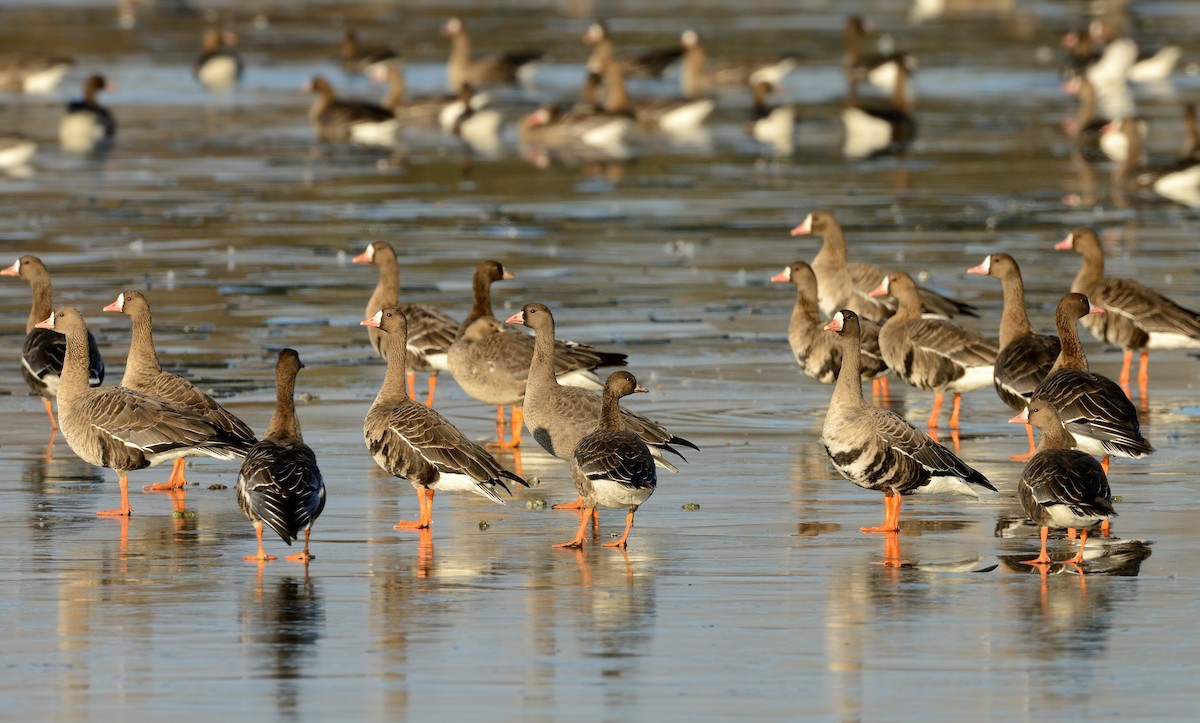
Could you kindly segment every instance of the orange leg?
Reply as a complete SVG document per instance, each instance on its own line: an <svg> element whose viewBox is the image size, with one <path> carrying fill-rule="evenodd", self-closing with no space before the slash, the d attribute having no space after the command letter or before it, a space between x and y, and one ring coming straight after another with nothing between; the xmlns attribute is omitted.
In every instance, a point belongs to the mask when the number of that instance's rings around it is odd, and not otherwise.
<svg viewBox="0 0 1200 723"><path fill-rule="evenodd" d="M128 496L128 482L126 473L118 471L119 477L119 485L121 497L121 505L119 509L112 510L98 511L97 516L105 517L118 516L126 516L131 515L133 508L129 505Z"/></svg>
<svg viewBox="0 0 1200 723"><path fill-rule="evenodd" d="M1088 535L1087 528L1080 528L1080 546L1076 555L1068 561L1075 564L1083 563L1083 553Z"/></svg>
<svg viewBox="0 0 1200 723"><path fill-rule="evenodd" d="M582 548L586 542L585 532L589 519L591 519L591 514L586 510L580 510L579 514L580 524L574 537L567 542L555 544L554 547L559 548Z"/></svg>
<svg viewBox="0 0 1200 723"><path fill-rule="evenodd" d="M1108 475L1110 463L1110 455L1105 455L1101 461L1101 465L1104 472L1106 476Z"/></svg>
<svg viewBox="0 0 1200 723"><path fill-rule="evenodd" d="M575 501L568 503L561 503L553 505L551 509L556 509L576 510L581 509L583 504L583 499L580 495Z"/></svg>
<svg viewBox="0 0 1200 723"><path fill-rule="evenodd" d="M305 539L304 548L302 552L286 556L284 560L292 561L307 562L316 556L310 554L309 549L309 540L311 528L307 528L305 531Z"/></svg>
<svg viewBox="0 0 1200 723"><path fill-rule="evenodd" d="M1040 555L1036 558L1032 560L1024 561L1024 564L1037 565L1049 565L1052 561L1047 552L1048 527L1042 527L1040 531L1041 543Z"/></svg>
<svg viewBox="0 0 1200 723"><path fill-rule="evenodd" d="M181 457L174 460L172 470L168 478L167 482L145 485L143 487L143 491L153 491L174 490L182 488L186 483L185 470L186 462L186 458Z"/></svg>
<svg viewBox="0 0 1200 723"><path fill-rule="evenodd" d="M861 532L868 533L884 533L899 532L898 520L901 503L901 495L889 490L885 494L885 519L882 525L871 527L864 527L860 528Z"/></svg>
<svg viewBox="0 0 1200 723"><path fill-rule="evenodd" d="M263 536L263 526L261 522L254 523L258 546L258 550L256 555L245 556L244 560L251 561L263 562L277 560L276 556L267 555L263 547L262 534Z"/></svg>
<svg viewBox="0 0 1200 723"><path fill-rule="evenodd" d="M59 428L56 419L54 415L51 401L47 398L43 398L45 409L51 425L52 431L57 432Z"/></svg>
<svg viewBox="0 0 1200 723"><path fill-rule="evenodd" d="M428 378L428 395L424 405L431 408L433 404L438 375L436 371L430 374Z"/></svg>
<svg viewBox="0 0 1200 723"><path fill-rule="evenodd" d="M1122 387L1128 388L1132 363L1133 350L1127 348L1124 352L1123 364L1118 381Z"/></svg>
<svg viewBox="0 0 1200 723"><path fill-rule="evenodd" d="M1104 519L1101 524L1101 532L1102 536L1106 538L1110 537L1111 529L1110 522L1108 519Z"/></svg>
<svg viewBox="0 0 1200 723"><path fill-rule="evenodd" d="M415 521L400 520L394 527L394 529L426 529L430 527L431 523L431 512L432 506L433 490L422 487L418 487L416 491L418 497L419 507L419 519Z"/></svg>
<svg viewBox="0 0 1200 723"><path fill-rule="evenodd" d="M1069 540L1075 540L1078 534L1078 530L1075 528L1067 528L1067 535Z"/></svg>
<svg viewBox="0 0 1200 723"><path fill-rule="evenodd" d="M407 392L410 399L416 400L415 389L415 372L407 371L406 378Z"/></svg>
<svg viewBox="0 0 1200 723"><path fill-rule="evenodd" d="M881 396L883 401L886 402L890 400L890 391L889 380L887 376L879 377Z"/></svg>
<svg viewBox="0 0 1200 723"><path fill-rule="evenodd" d="M886 567L890 567L897 568L902 566L900 551L899 534L895 532L891 532L885 534L885 558L882 564Z"/></svg>
<svg viewBox="0 0 1200 723"><path fill-rule="evenodd" d="M961 394L957 392L953 392L953 407L949 427L953 430L959 429L959 418L961 402Z"/></svg>
<svg viewBox="0 0 1200 723"><path fill-rule="evenodd" d="M605 543L601 546L608 547L615 547L623 549L626 548L627 539L634 520L635 509L631 507L627 514L626 525L623 534L617 541Z"/></svg>
<svg viewBox="0 0 1200 723"><path fill-rule="evenodd" d="M503 449L511 448L513 445L506 442L505 437L506 420L503 405L497 405L496 419L497 433L496 432L497 442L487 444L488 448Z"/></svg>
<svg viewBox="0 0 1200 723"><path fill-rule="evenodd" d="M1148 396L1148 382L1149 378L1148 365L1148 350L1141 351L1138 378L1140 395L1144 403Z"/></svg>
<svg viewBox="0 0 1200 723"><path fill-rule="evenodd" d="M511 425L511 446L515 448L520 446L521 442L523 422L523 407L513 405L510 419Z"/></svg>
<svg viewBox="0 0 1200 723"><path fill-rule="evenodd" d="M935 395L934 405L927 424L929 428L937 429L938 423L943 400L943 393L936 390Z"/></svg>

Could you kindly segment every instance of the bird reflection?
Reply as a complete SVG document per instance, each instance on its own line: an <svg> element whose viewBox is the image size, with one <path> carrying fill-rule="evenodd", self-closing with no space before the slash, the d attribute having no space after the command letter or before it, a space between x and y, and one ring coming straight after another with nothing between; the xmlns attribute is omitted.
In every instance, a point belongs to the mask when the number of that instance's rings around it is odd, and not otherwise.
<svg viewBox="0 0 1200 723"><path fill-rule="evenodd" d="M256 584L243 597L241 613L242 641L261 657L264 677L276 679L276 704L279 714L286 718L300 718L300 681L323 633L325 621L325 610L318 585L306 575L302 578L287 576L280 578L272 588L263 588L263 568L260 564Z"/></svg>
<svg viewBox="0 0 1200 723"><path fill-rule="evenodd" d="M585 655L610 661L603 666L601 676L636 676L636 670L630 670L631 660L647 655L654 637L657 601L656 574L640 564L636 573L627 550L617 548L613 550L577 550L575 555L579 577L579 600L572 607L580 613L575 628L579 631L581 647ZM629 695L627 689L619 695Z"/></svg>

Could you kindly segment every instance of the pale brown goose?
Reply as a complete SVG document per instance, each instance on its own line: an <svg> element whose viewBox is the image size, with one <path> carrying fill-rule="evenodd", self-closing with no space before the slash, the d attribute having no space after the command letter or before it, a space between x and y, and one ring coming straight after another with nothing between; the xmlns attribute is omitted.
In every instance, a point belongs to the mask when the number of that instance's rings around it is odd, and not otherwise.
<svg viewBox="0 0 1200 723"><path fill-rule="evenodd" d="M66 335L66 352L58 394L59 412L62 432L72 450L88 464L114 469L119 475L121 506L117 509L98 512L99 516L124 516L132 513L128 500L127 473L196 453L229 460L244 456L249 446L218 429L198 415L178 410L149 396L121 387L88 387L88 330L83 316L74 307L62 307L37 326Z"/></svg>
<svg viewBox="0 0 1200 723"><path fill-rule="evenodd" d="M49 274L40 258L26 254L1 271L0 275L21 277L31 286L32 303L26 326L26 337L22 350L22 374L30 390L42 397L53 430L57 432L58 424L54 415L51 400L56 397L63 367L66 344L65 336L37 326L53 312L52 286ZM97 387L103 382L105 369L95 338L89 332L87 337L88 345L88 379L90 386Z"/></svg>
<svg viewBox="0 0 1200 723"><path fill-rule="evenodd" d="M439 490L474 493L504 505L495 488L509 492L505 479L528 486L521 477L505 469L483 448L466 437L452 424L435 411L416 403L405 394L405 337L407 332L404 314L394 306L380 310L362 323L396 336L397 342L386 345L388 366L382 386L364 421L364 437L366 445L376 463L388 473L408 480L417 492L420 517L415 521L400 520L395 529L426 529L431 525L434 491Z"/></svg>
<svg viewBox="0 0 1200 723"><path fill-rule="evenodd" d="M806 376L826 384L834 383L841 368L841 346L833 335L821 333L824 325L819 316L817 279L811 267L803 261L797 261L771 278L772 282L793 284L796 289L796 297L788 328L788 341L799 366ZM889 371L880 351L878 338L880 324L860 319L861 339L861 358L860 373L863 381L872 381L873 391L886 389L885 375Z"/></svg>
<svg viewBox="0 0 1200 723"><path fill-rule="evenodd" d="M1027 463L1017 489L1018 497L1024 512L1040 529L1041 544L1040 555L1026 564L1047 565L1052 562L1046 551L1049 527L1079 529L1081 537L1078 553L1069 561L1076 564L1082 563L1088 528L1099 522L1105 523L1117 514L1113 509L1111 492L1105 471L1094 457L1077 449L1074 438L1064 425L1053 405L1037 399L1010 422L1030 424L1038 428L1042 436L1038 450Z"/></svg>
<svg viewBox="0 0 1200 723"><path fill-rule="evenodd" d="M1165 296L1132 279L1105 277L1103 246L1092 229L1080 227L1074 230L1054 247L1060 250L1074 250L1083 257L1083 264L1072 282L1071 291L1085 295L1090 301L1104 310L1105 314L1085 316L1082 322L1097 339L1124 349L1124 359L1119 382L1128 386L1134 350L1141 350L1138 379L1145 398L1145 388L1148 382L1148 349L1200 348L1200 314L1179 305Z"/></svg>
<svg viewBox="0 0 1200 723"><path fill-rule="evenodd" d="M854 15L848 17L844 26L843 39L844 46L843 59L843 69L849 80L865 81L887 92L893 92L902 66L909 75L916 69L915 59L907 53L865 53L862 46L865 37L872 29L869 23L860 16Z"/></svg>
<svg viewBox="0 0 1200 723"><path fill-rule="evenodd" d="M967 270L969 274L989 275L998 278L1002 284L1003 308L999 331L999 350L994 367L993 385L1000 399L1015 412L1023 411L1037 385L1049 374L1061 350L1061 344L1056 336L1035 333L1029 321L1025 305L1023 281L1018 264L1008 253L996 253L988 256L978 265ZM1030 453L1013 458L1027 458L1035 452L1032 424L1026 426Z"/></svg>
<svg viewBox="0 0 1200 723"><path fill-rule="evenodd" d="M1139 123L1136 119L1125 118L1104 126L1104 143L1111 137L1123 138L1127 153L1113 170L1113 192L1119 205L1160 202L1164 199L1194 208L1200 206L1200 161L1188 155L1165 163L1143 164L1142 146L1138 131Z"/></svg>
<svg viewBox="0 0 1200 723"><path fill-rule="evenodd" d="M572 539L554 547L583 547L586 529L598 506L627 508L626 524L621 538L602 546L625 548L636 510L654 493L657 480L654 458L638 434L624 428L619 401L621 397L637 392L647 392L645 388L638 385L633 375L623 370L611 374L605 384L598 427L580 440L572 455L572 477L580 497L580 526Z"/></svg>
<svg viewBox="0 0 1200 723"><path fill-rule="evenodd" d="M398 60L375 64L370 73L373 82L386 82L388 90L381 105L392 112L396 118L413 123L438 126L448 132L452 132L456 123L467 107L461 97L462 93L438 95L433 96L411 97L407 96L403 65ZM487 106L489 99L488 94L472 93L469 99L470 107L478 111Z"/></svg>
<svg viewBox="0 0 1200 723"><path fill-rule="evenodd" d="M305 89L316 97L309 111L309 118L318 138L324 141L349 141L360 144L390 146L395 142L399 124L392 111L372 103L337 98L332 85L325 77L317 75L310 80Z"/></svg>
<svg viewBox="0 0 1200 723"><path fill-rule="evenodd" d="M222 91L231 89L241 81L244 70L244 63L234 47L237 43L237 36L233 32L224 30L221 26L214 26L207 29L202 38L202 53L194 65L194 74L197 80L210 91Z"/></svg>
<svg viewBox="0 0 1200 723"><path fill-rule="evenodd" d="M685 98L696 98L709 95L719 86L747 86L762 81L778 86L796 66L794 57L786 56L773 59L736 59L710 63L697 32L691 28L681 33L680 40L684 52L680 72L681 95Z"/></svg>
<svg viewBox="0 0 1200 723"><path fill-rule="evenodd" d="M262 538L264 524L274 530L289 547L304 532L304 548L302 552L286 556L286 560L307 562L315 557L309 553L309 541L312 525L323 511L326 495L325 486L312 449L304 443L299 422L295 414L294 391L297 374L304 366L295 350L286 348L279 352L276 367L276 406L263 439L252 446L241 466L236 488L239 506L255 528L258 545L257 555L245 556L246 560L263 562L277 559L265 553Z"/></svg>
<svg viewBox="0 0 1200 723"><path fill-rule="evenodd" d="M643 51L635 54L619 55L615 53L610 31L603 22L593 22L582 38L584 44L591 46L593 50L586 63L586 68L589 74L596 76L602 75L605 65L610 61L618 62L627 77L661 77L665 69L680 58L684 51L680 45Z"/></svg>
<svg viewBox="0 0 1200 723"><path fill-rule="evenodd" d="M243 445L243 449L249 449L257 440L253 432L247 424L225 409L210 396L182 377L162 370L154 347L151 310L143 294L136 291L127 291L119 294L114 302L104 307L104 311L123 313L131 318L132 324L131 342L121 386L154 398L173 408L197 415ZM150 485L143 489L164 490L181 488L186 484L185 457L175 458L171 475L166 483Z"/></svg>
<svg viewBox="0 0 1200 723"><path fill-rule="evenodd" d="M661 98L647 99L634 103L629 99L622 69L614 60L606 66L603 74L604 84L607 90L603 111L610 115L625 115L633 118L644 127L669 133L684 133L693 132L701 126L715 108L715 101L710 98L691 98L675 99Z"/></svg>
<svg viewBox="0 0 1200 723"><path fill-rule="evenodd" d="M816 211L809 214L802 223L791 230L791 236L818 234L822 237L822 247L811 263L817 278L819 293L819 307L822 314L830 316L839 309L849 308L861 317L881 324L894 313L897 303L892 299L869 296L890 270L874 264L847 261L847 247L843 230L831 212ZM956 315L977 316L972 305L949 298L923 287L918 286L923 312L947 317Z"/></svg>
<svg viewBox="0 0 1200 723"><path fill-rule="evenodd" d="M340 52L342 68L347 73L354 73L369 74L379 66L395 59L397 55L393 49L382 45L374 46L366 46L360 43L356 27L347 27L344 31Z"/></svg>
<svg viewBox="0 0 1200 723"><path fill-rule="evenodd" d="M518 73L525 66L544 55L541 50L506 51L474 56L472 52L471 39L463 22L458 18L452 17L443 25L442 34L451 40L451 48L447 66L447 87L456 92L463 84L478 86L501 84L515 84L518 80Z"/></svg>
<svg viewBox="0 0 1200 723"><path fill-rule="evenodd" d="M429 304L399 304L400 283L399 266L394 248L389 242L378 241L369 244L363 252L352 259L354 263L375 264L379 270L377 284L366 306L365 315L369 317L382 308L397 306L404 314L408 323L408 355L406 363L408 392L415 399L415 372L429 373L428 394L424 404L432 407L438 373L449 370L448 351L459 331L459 325L448 314ZM382 358L387 359L385 347L393 337L373 327L368 327L369 339L372 346Z"/></svg>
<svg viewBox="0 0 1200 723"><path fill-rule="evenodd" d="M1035 389L1030 401L1046 401L1053 404L1067 429L1075 439L1077 448L1090 454L1104 455L1103 465L1107 468L1109 455L1141 459L1155 450L1142 435L1137 411L1120 386L1106 377L1090 372L1076 329L1076 321L1092 313L1105 313L1102 308L1094 305L1082 294L1070 292L1060 300L1056 313L1056 324L1062 349L1049 375Z"/></svg>
<svg viewBox="0 0 1200 723"><path fill-rule="evenodd" d="M995 344L975 332L944 320L922 318L918 287L906 272L890 272L872 295L892 295L900 302L896 312L882 327L879 334L880 347L885 361L896 374L913 386L935 392L934 404L928 423L930 427L937 427L944 392L953 393L953 409L949 424L951 429L958 429L961 393L985 386L992 382L998 349Z"/></svg>
<svg viewBox="0 0 1200 723"><path fill-rule="evenodd" d="M822 430L821 441L838 472L853 483L865 489L884 492L885 498L885 519L882 525L862 528L863 532L896 533L902 495L917 493L948 493L979 496L969 485L977 485L995 491L994 486L981 474L897 414L868 404L862 394L860 378L860 325L858 316L850 310L840 310L824 328L837 333L842 350L842 364Z"/></svg>
<svg viewBox="0 0 1200 723"><path fill-rule="evenodd" d="M477 266L473 280L473 305L448 353L449 367L457 382L470 396L484 403L497 405L497 446L504 448L520 446L524 396L535 342L533 337L508 327L493 316L490 293L493 281L516 278L498 262L486 259ZM566 341L555 341L555 375L560 383L592 389L601 388L593 369L605 366L625 366L626 355L600 351L589 345ZM512 405L511 440L505 441L503 405Z"/></svg>
<svg viewBox="0 0 1200 723"><path fill-rule="evenodd" d="M904 154L916 139L918 127L908 94L908 70L901 64L897 69L895 85L890 100L886 102L865 102L858 97L857 81L852 80L849 85L847 102L842 111L841 118L844 130L843 155L851 160L890 154Z"/></svg>
<svg viewBox="0 0 1200 723"><path fill-rule="evenodd" d="M96 74L91 76L84 81L82 99L68 103L65 114L61 119L58 130L60 144L65 151L85 153L106 149L113 144L116 132L116 123L111 112L96 99L99 91L113 89L104 76Z"/></svg>

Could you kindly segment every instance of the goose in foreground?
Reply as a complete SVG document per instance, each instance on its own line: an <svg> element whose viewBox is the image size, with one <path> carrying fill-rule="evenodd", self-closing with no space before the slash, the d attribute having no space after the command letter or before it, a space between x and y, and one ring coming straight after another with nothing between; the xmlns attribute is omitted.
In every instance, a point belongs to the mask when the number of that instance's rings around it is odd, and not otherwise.
<svg viewBox="0 0 1200 723"><path fill-rule="evenodd" d="M22 351L22 374L30 390L42 397L52 430L56 432L59 427L54 415L51 400L56 397L62 373L67 342L63 335L37 325L53 312L52 286L49 274L39 257L25 254L10 266L0 271L0 275L21 277L31 286L32 303L26 326L26 337ZM103 382L105 369L95 338L89 332L87 336L87 373L89 386L98 387Z"/></svg>
<svg viewBox="0 0 1200 723"><path fill-rule="evenodd" d="M1141 459L1155 450L1142 435L1137 411L1121 387L1106 377L1090 372L1076 329L1076 321L1092 313L1105 313L1102 308L1094 305L1082 294L1070 292L1060 300L1056 313L1056 324L1061 345L1061 351L1049 375L1035 388L1030 401L1047 401L1054 406L1064 424L1075 440L1077 448L1090 454L1105 455L1102 464L1107 473L1109 455Z"/></svg>
<svg viewBox="0 0 1200 723"><path fill-rule="evenodd" d="M903 155L916 139L918 127L908 95L908 70L901 64L897 69L895 85L889 102L881 104L875 103L865 104L858 98L857 81L851 81L846 105L842 111L841 118L844 129L843 154L848 159L859 159L890 154Z"/></svg>
<svg viewBox="0 0 1200 723"><path fill-rule="evenodd" d="M796 66L795 58L787 56L767 60L761 59L739 59L715 63L710 67L707 55L695 30L689 29L681 33L680 40L683 50L683 57L680 73L681 93L684 98L696 98L709 95L717 86L745 86L764 81L778 87L783 80Z"/></svg>
<svg viewBox="0 0 1200 723"><path fill-rule="evenodd" d="M340 57L343 70L347 73L356 74L370 74L381 65L397 59L397 53L392 49L385 46L364 46L360 42L356 28L347 27L344 32L343 39L340 50Z"/></svg>
<svg viewBox="0 0 1200 723"><path fill-rule="evenodd" d="M842 476L864 489L882 491L885 496L885 519L882 525L860 528L865 533L887 533L899 531L898 521L902 495L917 493L950 493L978 497L978 493L968 485L977 485L995 492L995 487L981 474L897 414L868 404L863 397L860 379L860 320L854 312L841 309L824 328L836 333L842 350L842 364L822 430L821 441L835 467Z"/></svg>
<svg viewBox="0 0 1200 723"><path fill-rule="evenodd" d="M203 454L220 459L231 460L245 455L249 445L215 427L198 415L176 409L152 397L121 387L90 387L88 376L88 330L83 316L74 307L61 307L36 326L66 335L66 351L58 393L59 415L63 434L72 450L87 463L116 470L119 477L121 503L118 509L97 512L98 516L128 516L133 510L128 501L128 473L183 456Z"/></svg>
<svg viewBox="0 0 1200 723"><path fill-rule="evenodd" d="M325 141L349 141L360 144L389 146L394 144L399 127L398 121L390 110L369 102L338 99L330 82L322 76L317 75L304 88L316 97L309 111L309 118L319 139Z"/></svg>
<svg viewBox="0 0 1200 723"><path fill-rule="evenodd" d="M407 325L403 313L395 307L387 307L360 323L396 336L396 342L386 345L388 367L381 388L364 421L364 437L367 448L378 465L388 473L408 480L416 491L419 504L419 518L415 521L400 520L394 527L398 529L427 529L432 523L432 505L435 490L477 493L499 504L505 504L496 491L497 486L510 494L505 479L527 487L527 483L519 476L505 469L483 448L463 435L457 428L435 411L416 403L405 394L405 373Z"/></svg>
<svg viewBox="0 0 1200 723"><path fill-rule="evenodd" d="M194 74L197 80L210 91L222 91L231 89L241 80L244 70L244 62L234 48L238 42L237 35L218 26L207 28L202 39L202 53L194 65Z"/></svg>
<svg viewBox="0 0 1200 723"><path fill-rule="evenodd" d="M607 547L625 548L636 510L654 493L657 480L654 457L637 433L624 429L619 398L637 392L647 392L645 388L637 385L635 377L625 370L611 373L605 384L598 427L580 440L572 455L572 478L580 497L580 525L572 539L554 547L582 547L585 543L585 533L589 521L596 513L596 506L627 508L626 524L622 536L616 541L602 544Z"/></svg>
<svg viewBox="0 0 1200 723"><path fill-rule="evenodd" d="M998 350L996 345L975 332L944 320L923 318L917 286L906 272L890 272L871 295L893 295L900 302L896 312L882 327L879 333L880 349L889 368L911 385L935 392L934 404L928 423L930 427L937 427L944 392L953 393L953 409L949 424L951 429L958 429L961 394L992 383Z"/></svg>
<svg viewBox="0 0 1200 723"><path fill-rule="evenodd" d="M324 509L326 498L325 486L312 449L304 443L299 422L295 414L294 391L297 374L304 366L295 350L286 348L279 352L276 367L276 406L263 438L250 448L241 467L236 487L239 506L255 528L258 545L257 555L245 556L246 560L262 562L278 559L265 553L262 538L264 524L271 527L289 547L304 531L304 548L302 552L286 556L287 560L306 563L315 557L309 552L309 541L312 525Z"/></svg>
<svg viewBox="0 0 1200 723"><path fill-rule="evenodd" d="M526 66L544 55L541 50L507 51L474 56L472 50L471 39L463 22L458 18L452 17L443 25L442 34L451 40L451 48L447 66L447 87L456 92L464 84L475 86L518 83L519 73Z"/></svg>
<svg viewBox="0 0 1200 723"><path fill-rule="evenodd" d="M111 112L97 101L97 93L102 90L113 90L103 75L93 75L85 80L83 88L83 98L69 103L58 129L60 144L65 151L86 153L107 148L113 143L116 131L116 124Z"/></svg>
<svg viewBox="0 0 1200 723"><path fill-rule="evenodd" d="M497 261L485 260L478 265L473 278L473 305L448 353L449 367L460 387L474 398L484 403L497 405L497 447L514 448L520 446L526 384L535 347L534 337L507 326L493 316L490 288L494 281L516 278ZM555 341L554 374L561 384L593 389L602 388L594 372L597 367L626 365L626 355L600 351L589 345L566 341ZM505 440L504 405L512 405L510 442Z"/></svg>
<svg viewBox="0 0 1200 723"><path fill-rule="evenodd" d="M864 39L871 29L870 24L860 16L854 15L847 18L843 34L844 45L843 68L849 80L869 83L885 92L893 92L898 81L901 67L910 75L915 69L915 59L907 53L864 53L862 48Z"/></svg>
<svg viewBox="0 0 1200 723"><path fill-rule="evenodd" d="M1134 119L1125 118L1104 126L1104 137L1115 136L1123 138L1127 153L1114 169L1113 176L1114 195L1119 203L1127 203L1126 193L1133 192L1135 201L1153 201L1164 199L1194 208L1200 206L1200 162L1189 155L1164 164L1143 164L1138 122Z"/></svg>
<svg viewBox="0 0 1200 723"><path fill-rule="evenodd" d="M1141 350L1138 378L1145 399L1148 380L1148 349L1200 348L1200 313L1183 307L1154 290L1132 279L1105 277L1103 246L1092 229L1080 227L1074 230L1054 247L1058 250L1073 250L1083 257L1083 263L1072 282L1071 291L1084 295L1106 313L1084 317L1083 323L1098 340L1123 348L1124 360L1119 380L1122 385L1128 386L1134 350Z"/></svg>
<svg viewBox="0 0 1200 723"><path fill-rule="evenodd" d="M834 384L842 364L841 346L832 335L822 333L824 325L819 316L817 279L811 267L803 261L797 261L770 278L772 282L793 284L796 289L796 297L788 328L788 340L794 356L805 375L825 384ZM888 369L879 347L879 324L860 318L861 342L861 356L860 373L862 381L872 381L873 392L887 393L886 376Z"/></svg>
<svg viewBox="0 0 1200 723"><path fill-rule="evenodd" d="M1036 333L1029 322L1025 304L1023 282L1019 266L1009 254L998 253L987 256L978 266L968 269L969 274L989 275L998 278L1002 284L1003 308L999 331L999 350L994 367L993 384L1000 399L1015 412L1024 411L1035 388L1050 372L1062 348L1057 337ZM1032 425L1026 424L1030 452L1024 455L1014 455L1013 459L1028 459L1035 451Z"/></svg>
<svg viewBox="0 0 1200 723"><path fill-rule="evenodd" d="M1089 528L1098 522L1106 524L1110 518L1116 516L1105 470L1094 457L1075 448L1075 440L1065 427L1053 405L1037 399L1009 422L1031 424L1038 428L1042 436L1038 450L1027 463L1017 489L1018 497L1024 512L1040 529L1041 545L1039 557L1025 562L1034 565L1049 565L1052 561L1046 550L1049 527L1079 529L1081 533L1080 546L1076 556L1069 561L1076 564L1082 563Z"/></svg>
<svg viewBox="0 0 1200 723"><path fill-rule="evenodd" d="M409 396L415 399L415 372L429 373L428 392L424 405L432 407L438 373L449 370L448 351L459 331L459 325L448 314L429 304L399 304L400 280L399 266L394 248L389 242L378 241L369 244L363 252L353 258L353 263L375 264L379 270L377 284L366 306L365 314L368 318L384 307L398 307L405 316L408 323L406 368L408 373L407 386ZM394 337L382 332L377 327L367 327L371 346L382 358L387 359L386 346Z"/></svg>
<svg viewBox="0 0 1200 723"><path fill-rule="evenodd" d="M247 424L225 409L210 396L182 377L162 370L154 347L150 306L144 295L137 291L127 291L119 294L114 302L104 307L104 311L122 313L130 317L132 324L131 342L121 386L154 398L175 409L197 415L231 438L237 440L243 450L248 449L258 441ZM186 484L185 469L186 458L181 456L175 459L170 477L166 483L149 485L143 489L166 490L182 488Z"/></svg>
<svg viewBox="0 0 1200 723"><path fill-rule="evenodd" d="M76 62L69 57L44 55L35 53L16 53L0 56L0 90L20 91L29 94L43 94L53 92L61 80Z"/></svg>
<svg viewBox="0 0 1200 723"><path fill-rule="evenodd" d="M847 261L847 247L843 230L831 212L816 211L809 214L802 223L790 230L792 236L818 234L822 237L822 247L811 263L817 278L819 294L819 307L822 314L829 316L841 308L849 308L861 317L881 324L894 313L897 305L894 299L869 296L891 270L869 263ZM923 312L946 317L957 315L977 316L974 306L942 295L923 287L918 287Z"/></svg>

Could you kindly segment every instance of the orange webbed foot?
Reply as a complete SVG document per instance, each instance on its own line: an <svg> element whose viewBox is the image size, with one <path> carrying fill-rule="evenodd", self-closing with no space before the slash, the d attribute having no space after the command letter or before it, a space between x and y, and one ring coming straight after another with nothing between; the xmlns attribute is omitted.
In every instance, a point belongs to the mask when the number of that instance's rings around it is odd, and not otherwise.
<svg viewBox="0 0 1200 723"><path fill-rule="evenodd" d="M120 509L99 511L95 514L99 517L109 517L130 516L134 508L128 506Z"/></svg>
<svg viewBox="0 0 1200 723"><path fill-rule="evenodd" d="M1053 561L1047 554L1043 553L1037 558L1030 560L1022 561L1022 564L1031 565L1050 565Z"/></svg>
<svg viewBox="0 0 1200 723"><path fill-rule="evenodd" d="M604 547L626 549L627 545L627 541L623 538L612 542L603 543L602 546Z"/></svg>
<svg viewBox="0 0 1200 723"><path fill-rule="evenodd" d="M243 557L245 561L260 562L274 561L279 559L275 556L263 554L249 555Z"/></svg>
<svg viewBox="0 0 1200 723"><path fill-rule="evenodd" d="M183 487L183 483L178 483L167 482L163 483L156 483L143 485L142 490L144 492L159 491L172 491L184 488Z"/></svg>
<svg viewBox="0 0 1200 723"><path fill-rule="evenodd" d="M558 548L583 548L585 543L584 537L580 536L567 541L568 542L554 544L553 547Z"/></svg>
<svg viewBox="0 0 1200 723"><path fill-rule="evenodd" d="M581 497L570 503L561 503L553 505L551 509L560 510L558 509L567 510L577 510L582 508L582 499Z"/></svg>
<svg viewBox="0 0 1200 723"><path fill-rule="evenodd" d="M396 524L394 525L394 529L415 529L419 530L428 529L432 522L416 521L411 521L401 520Z"/></svg>
<svg viewBox="0 0 1200 723"><path fill-rule="evenodd" d="M288 561L298 562L302 562L306 563L316 557L310 553L304 551L302 552L286 556L284 559Z"/></svg>
<svg viewBox="0 0 1200 723"><path fill-rule="evenodd" d="M865 527L861 527L860 531L864 533L878 534L887 533L895 533L899 531L899 527L895 526L879 525L880 526Z"/></svg>

